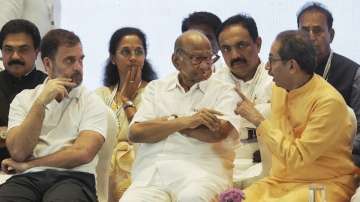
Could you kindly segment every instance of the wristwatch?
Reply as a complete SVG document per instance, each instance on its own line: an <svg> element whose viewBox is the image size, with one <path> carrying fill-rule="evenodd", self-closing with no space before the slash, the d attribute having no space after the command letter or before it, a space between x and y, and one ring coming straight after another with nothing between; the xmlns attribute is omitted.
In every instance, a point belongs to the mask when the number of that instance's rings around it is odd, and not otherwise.
<svg viewBox="0 0 360 202"><path fill-rule="evenodd" d="M128 100L124 102L123 105L123 109L125 110L130 107L135 108L135 106L133 102L129 100Z"/></svg>

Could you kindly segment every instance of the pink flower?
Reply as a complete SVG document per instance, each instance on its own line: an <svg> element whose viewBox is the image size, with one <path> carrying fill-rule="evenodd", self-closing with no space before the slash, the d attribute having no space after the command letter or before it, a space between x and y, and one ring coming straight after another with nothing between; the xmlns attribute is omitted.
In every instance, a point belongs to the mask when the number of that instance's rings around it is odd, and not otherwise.
<svg viewBox="0 0 360 202"><path fill-rule="evenodd" d="M245 195L243 191L239 189L233 188L231 188L220 194L219 199L220 202L241 202L244 198L245 200Z"/></svg>

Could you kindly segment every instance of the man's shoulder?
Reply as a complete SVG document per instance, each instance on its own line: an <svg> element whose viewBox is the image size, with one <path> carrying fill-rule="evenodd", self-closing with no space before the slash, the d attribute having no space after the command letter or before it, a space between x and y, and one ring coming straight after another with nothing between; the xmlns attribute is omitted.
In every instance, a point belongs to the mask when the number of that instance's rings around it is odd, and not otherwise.
<svg viewBox="0 0 360 202"><path fill-rule="evenodd" d="M334 65L336 66L340 66L341 64L341 68L359 68L360 66L359 64L349 58L346 57L337 53L334 53Z"/></svg>

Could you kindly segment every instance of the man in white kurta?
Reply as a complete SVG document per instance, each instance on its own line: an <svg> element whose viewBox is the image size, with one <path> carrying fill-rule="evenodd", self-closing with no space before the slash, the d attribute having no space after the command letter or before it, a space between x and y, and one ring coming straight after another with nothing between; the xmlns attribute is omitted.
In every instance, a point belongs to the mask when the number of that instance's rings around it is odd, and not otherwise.
<svg viewBox="0 0 360 202"><path fill-rule="evenodd" d="M234 129L239 120L235 115L233 107L236 101L233 87L217 80L208 79L211 74L212 55L209 41L202 33L195 31L187 31L177 39L173 56L173 62L179 72L162 79L149 83L143 94L141 105L131 124L129 138L135 142L139 142L137 153L132 172L132 184L125 193L120 201L201 201L205 202L216 200L217 195L232 185L232 167L234 156L234 147L238 139L238 134ZM158 128L157 132L154 128Z"/></svg>
<svg viewBox="0 0 360 202"><path fill-rule="evenodd" d="M23 91L16 96L10 106L8 129L6 140L6 144L11 157L2 161L2 169L6 172L16 172L17 175L13 176L0 186L0 201L5 202L15 201L19 202L26 201L97 201L95 185L95 167L98 161L97 154L105 140L107 125L107 108L97 95L89 92L81 85L83 72L82 61L84 57L80 40L73 32L58 29L50 31L44 36L41 46L42 57L49 76L45 82L34 89Z"/></svg>
<svg viewBox="0 0 360 202"><path fill-rule="evenodd" d="M265 116L270 115L270 105L272 78L267 73L264 62L263 64L258 56L261 45L261 39L258 35L255 20L249 16L240 14L231 17L224 21L219 30L218 39L220 47L226 63L222 68L217 70L213 76L213 78L226 82L234 86L238 84L243 92L252 100L258 110ZM256 136L255 126L246 120L241 118L241 120L238 124L240 128L240 134L241 142L240 147L236 149L236 154L234 178L236 185L242 188L247 186L257 179L267 175L270 168L271 160L265 155L268 153L264 145L259 146ZM262 163L260 163L256 152L260 150ZM236 95L233 99L237 99Z"/></svg>

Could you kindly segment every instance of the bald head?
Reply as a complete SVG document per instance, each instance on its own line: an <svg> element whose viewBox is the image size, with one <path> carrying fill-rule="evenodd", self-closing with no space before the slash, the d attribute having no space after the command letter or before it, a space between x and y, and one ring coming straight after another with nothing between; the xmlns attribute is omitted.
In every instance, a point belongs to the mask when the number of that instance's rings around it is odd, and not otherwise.
<svg viewBox="0 0 360 202"><path fill-rule="evenodd" d="M207 37L201 32L194 30L191 30L187 31L182 34L176 39L174 47L174 52L176 52L180 49L184 49L186 50L193 49L199 46L203 47L204 45L210 47L211 49L211 44Z"/></svg>

